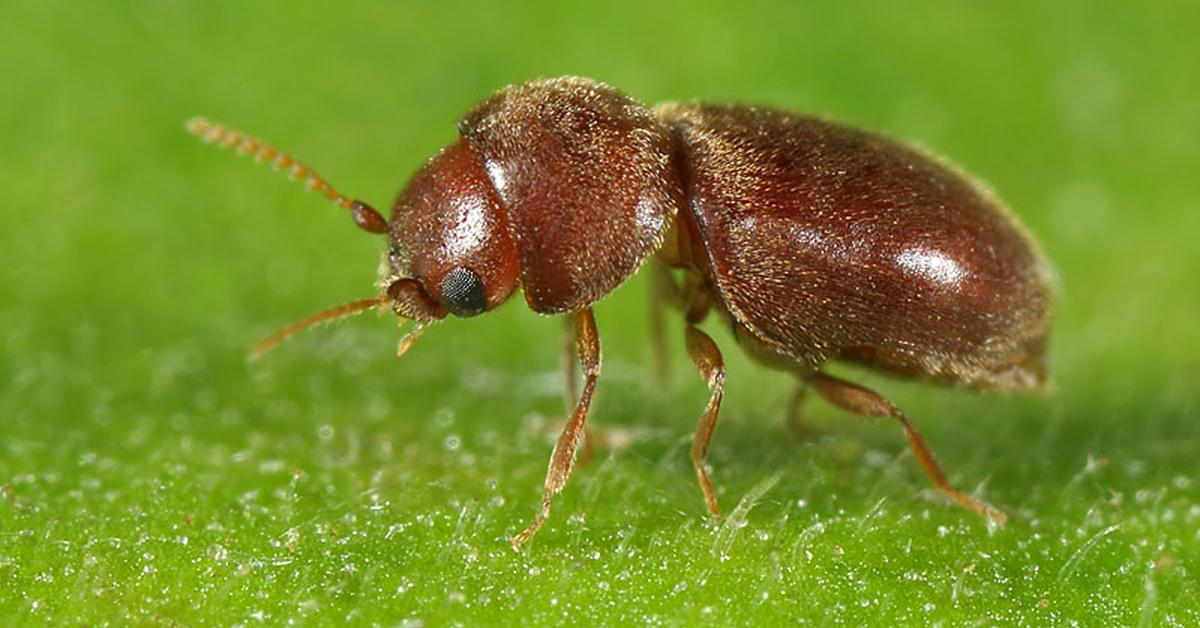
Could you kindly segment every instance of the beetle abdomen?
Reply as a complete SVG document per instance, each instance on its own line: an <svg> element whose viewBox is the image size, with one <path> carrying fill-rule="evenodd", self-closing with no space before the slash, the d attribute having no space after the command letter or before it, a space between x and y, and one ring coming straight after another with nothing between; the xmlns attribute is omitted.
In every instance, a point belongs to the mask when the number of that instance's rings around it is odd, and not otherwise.
<svg viewBox="0 0 1200 628"><path fill-rule="evenodd" d="M989 389L1016 390L1041 386L1045 377L1042 364L1053 303L1050 266L1030 238L1007 210L982 185L932 157L881 136L790 113L736 105L665 104L656 110L679 141L691 227L710 286L735 325L753 336L757 347L787 358L805 370L835 358L856 361L895 373Z"/></svg>

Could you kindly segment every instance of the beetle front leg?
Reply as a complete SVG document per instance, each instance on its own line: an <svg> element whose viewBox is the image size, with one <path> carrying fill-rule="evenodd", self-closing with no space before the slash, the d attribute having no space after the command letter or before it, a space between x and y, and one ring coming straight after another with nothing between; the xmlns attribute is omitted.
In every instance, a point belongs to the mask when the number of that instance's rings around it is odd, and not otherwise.
<svg viewBox="0 0 1200 628"><path fill-rule="evenodd" d="M575 463L575 454L584 432L584 427L591 404L600 370L601 362L600 344L593 314L590 308L574 314L574 333L576 350L584 378L584 385L580 396L552 452L545 481L541 505L532 523L510 542L517 548L534 536L543 524L549 513L553 498L565 485Z"/></svg>
<svg viewBox="0 0 1200 628"><path fill-rule="evenodd" d="M578 353L575 348L576 342L575 321L568 317L565 322L561 355L561 362L564 378L564 407L567 412L571 412L577 403L579 395L578 386L578 376L576 364ZM595 456L595 447L593 437L589 428L585 425L584 429L583 442L584 449L578 461L580 467L587 466Z"/></svg>
<svg viewBox="0 0 1200 628"><path fill-rule="evenodd" d="M723 396L725 373L722 355L713 340L707 334L690 324L686 330L686 344L689 355L695 365L707 382L710 389L710 397L695 434L691 454L691 460L709 512L716 518L721 518L721 512L709 477L703 465L715 428Z"/></svg>
<svg viewBox="0 0 1200 628"><path fill-rule="evenodd" d="M911 450L936 488L960 505L977 513L989 521L1003 524L1008 517L1001 511L983 501L970 496L954 488L948 481L929 446L904 413L880 395L864 387L818 372L810 380L813 387L821 396L836 407L862 416L883 418L890 417L897 419L902 425Z"/></svg>

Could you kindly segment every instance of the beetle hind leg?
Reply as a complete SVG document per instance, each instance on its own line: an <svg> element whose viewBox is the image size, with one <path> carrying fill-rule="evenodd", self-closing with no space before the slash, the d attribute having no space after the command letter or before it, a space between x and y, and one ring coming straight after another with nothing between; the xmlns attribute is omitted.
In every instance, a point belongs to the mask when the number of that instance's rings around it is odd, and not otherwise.
<svg viewBox="0 0 1200 628"><path fill-rule="evenodd" d="M725 373L722 355L713 340L704 332L689 324L686 330L686 344L689 355L700 373L706 380L710 389L710 397L696 431L691 452L691 460L708 509L712 516L719 518L721 513L710 479L704 465L704 461L713 435L723 396Z"/></svg>
<svg viewBox="0 0 1200 628"><path fill-rule="evenodd" d="M1000 510L953 487L948 481L935 456L921 435L903 412L879 394L864 387L818 372L810 380L813 388L826 400L838 408L863 416L877 418L895 418L901 423L910 447L927 475L938 490L963 507L970 509L991 522L1001 524L1007 520L1007 516Z"/></svg>

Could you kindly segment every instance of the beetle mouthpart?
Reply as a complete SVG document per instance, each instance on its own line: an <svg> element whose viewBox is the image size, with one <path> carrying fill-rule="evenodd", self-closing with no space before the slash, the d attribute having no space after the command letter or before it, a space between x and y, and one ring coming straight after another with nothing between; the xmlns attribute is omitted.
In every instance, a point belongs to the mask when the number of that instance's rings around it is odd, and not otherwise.
<svg viewBox="0 0 1200 628"><path fill-rule="evenodd" d="M365 231L377 234L387 233L387 222L379 212L365 202L346 197L336 190L317 172L292 156L257 138L202 117L193 117L184 124L187 131L209 144L234 151L241 155L252 155L256 162L270 162L272 169L285 171L289 179L303 183L308 190L317 191L343 209L349 211L354 222Z"/></svg>
<svg viewBox="0 0 1200 628"><path fill-rule="evenodd" d="M420 282L412 278L398 278L387 285L385 292L394 313L403 318L409 319L421 324L428 324L445 318L448 313L447 309L431 297L425 290Z"/></svg>
<svg viewBox="0 0 1200 628"><path fill-rule="evenodd" d="M414 326L400 341L397 348L397 357L402 357L411 347L420 336L424 333L428 326L428 323L417 322Z"/></svg>
<svg viewBox="0 0 1200 628"><path fill-rule="evenodd" d="M256 360L279 344L300 332L323 323L337 321L373 308L386 305L391 301L385 294L374 298L358 300L340 305L315 313L281 328L253 348L249 355L249 359Z"/></svg>

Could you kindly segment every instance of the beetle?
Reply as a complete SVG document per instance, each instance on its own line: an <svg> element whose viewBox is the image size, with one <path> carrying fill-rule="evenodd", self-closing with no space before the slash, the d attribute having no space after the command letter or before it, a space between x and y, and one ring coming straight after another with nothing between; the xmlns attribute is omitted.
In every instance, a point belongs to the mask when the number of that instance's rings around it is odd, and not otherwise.
<svg viewBox="0 0 1200 628"><path fill-rule="evenodd" d="M995 392L1034 391L1047 386L1046 357L1054 300L1051 265L1029 233L986 186L936 156L896 140L798 113L748 105L674 102L648 107L605 83L578 77L560 77L504 86L458 120L459 136L415 173L397 197L388 220L366 202L343 196L311 168L258 139L198 117L186 125L202 139L270 163L347 210L360 229L388 237L376 296L326 310L282 328L254 350L259 355L303 328L370 309L389 310L414 324L397 351L402 355L427 326L448 316L471 317L497 308L521 287L528 307L539 314L568 316L566 358L577 361L584 379L576 394L575 368L568 368L567 387L573 406L550 457L541 503L531 523L511 541L518 547L539 531L572 471L601 369L601 348L592 307L631 276L646 260L652 260L655 321L668 304L684 314L686 351L710 390L691 448L691 461L709 514L722 515L704 462L724 397L725 372L721 350L698 325L715 309L730 327L733 337L757 362L796 374L793 419L808 389L850 414L897 420L923 470L941 494L996 523L1006 520L1002 511L951 486L923 437L903 412L879 393L824 372L830 361L856 364L892 376ZM660 321L653 336L660 355L663 347Z"/></svg>

